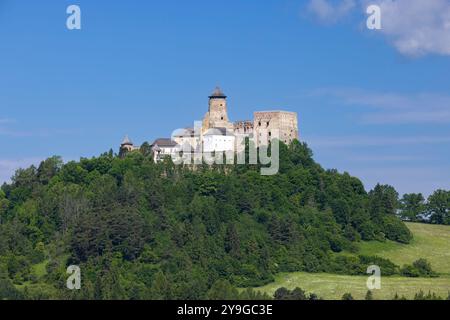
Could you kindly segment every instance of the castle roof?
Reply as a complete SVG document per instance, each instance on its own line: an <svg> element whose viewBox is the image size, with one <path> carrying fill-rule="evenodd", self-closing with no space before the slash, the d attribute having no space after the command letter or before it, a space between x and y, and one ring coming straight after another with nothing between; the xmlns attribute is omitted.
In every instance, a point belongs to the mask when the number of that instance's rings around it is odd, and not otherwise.
<svg viewBox="0 0 450 320"><path fill-rule="evenodd" d="M129 138L128 135L126 135L123 140L121 144L122 145L133 145L133 144Z"/></svg>
<svg viewBox="0 0 450 320"><path fill-rule="evenodd" d="M212 95L208 97L211 99L216 98L225 98L227 97L223 92L220 87L216 87L212 94L210 94Z"/></svg>
<svg viewBox="0 0 450 320"><path fill-rule="evenodd" d="M165 148L172 147L172 148L177 146L177 143L172 140L169 138L159 138L154 141L151 146L154 147L161 147Z"/></svg>

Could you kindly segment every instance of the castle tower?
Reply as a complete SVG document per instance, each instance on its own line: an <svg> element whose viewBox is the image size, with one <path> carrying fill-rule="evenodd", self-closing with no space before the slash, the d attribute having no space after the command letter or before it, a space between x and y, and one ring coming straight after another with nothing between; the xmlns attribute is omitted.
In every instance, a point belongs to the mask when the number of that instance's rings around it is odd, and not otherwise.
<svg viewBox="0 0 450 320"><path fill-rule="evenodd" d="M229 122L227 111L227 97L218 86L209 97L209 107L208 112L205 116L203 124L203 132L204 132L211 128L224 128L232 130L233 128L233 124Z"/></svg>
<svg viewBox="0 0 450 320"><path fill-rule="evenodd" d="M120 150L125 150L129 152L130 152L136 149L136 148L129 138L128 135L126 135L121 144Z"/></svg>
<svg viewBox="0 0 450 320"><path fill-rule="evenodd" d="M298 122L298 116L296 112L278 111L263 111L259 112L255 112L254 115L253 133L257 146L267 145L272 138L275 138L286 144L290 144L294 139L299 139Z"/></svg>

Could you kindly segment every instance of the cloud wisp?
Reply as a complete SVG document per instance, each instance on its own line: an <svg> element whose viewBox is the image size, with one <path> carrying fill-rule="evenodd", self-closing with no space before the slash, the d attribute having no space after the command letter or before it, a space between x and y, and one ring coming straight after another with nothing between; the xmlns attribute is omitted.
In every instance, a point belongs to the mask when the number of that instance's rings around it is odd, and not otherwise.
<svg viewBox="0 0 450 320"><path fill-rule="evenodd" d="M338 21L349 14L356 6L356 0L343 0L337 3L333 3L327 0L311 0L308 5L308 11L316 17L320 21L327 24L334 23Z"/></svg>
<svg viewBox="0 0 450 320"><path fill-rule="evenodd" d="M14 123L15 121L15 120L7 118L0 118L0 125L5 124Z"/></svg>
<svg viewBox="0 0 450 320"><path fill-rule="evenodd" d="M349 106L365 107L368 111L361 116L361 122L365 124L441 124L445 125L450 124L450 95L434 93L422 93L408 94L384 92L371 92L359 89L345 88L324 88L313 91L312 95L319 96L331 97L343 104Z"/></svg>
<svg viewBox="0 0 450 320"><path fill-rule="evenodd" d="M308 12L313 15L320 21L330 24L335 23L347 16L357 11L356 9L359 5L361 17L365 17L367 7L374 4L379 6L381 10L382 29L377 31L387 39L387 41L395 47L397 51L404 55L412 57L419 57L431 54L450 56L450 1L446 0L342 0L337 2L329 0L310 0L308 4Z"/></svg>
<svg viewBox="0 0 450 320"><path fill-rule="evenodd" d="M39 128L31 130L23 130L17 128L17 122L15 119L5 118L0 118L0 136L6 136L16 138L35 138L33 137L41 138L45 138L53 136L78 134L83 131L80 129L59 129L51 128L53 129Z"/></svg>
<svg viewBox="0 0 450 320"><path fill-rule="evenodd" d="M379 147L394 146L417 145L444 144L450 144L450 137L432 136L411 136L407 137L375 136L353 136L326 136L316 137L312 136L305 140L312 146L315 147L334 147L338 148L347 147Z"/></svg>

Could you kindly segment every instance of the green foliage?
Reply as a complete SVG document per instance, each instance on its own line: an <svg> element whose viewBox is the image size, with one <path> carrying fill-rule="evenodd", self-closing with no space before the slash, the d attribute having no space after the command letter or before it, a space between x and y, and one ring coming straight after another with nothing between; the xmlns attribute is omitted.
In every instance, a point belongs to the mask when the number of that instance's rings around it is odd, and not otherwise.
<svg viewBox="0 0 450 320"><path fill-rule="evenodd" d="M401 274L408 277L438 277L437 273L433 271L430 263L425 259L420 259L416 261L411 265L405 265L401 270Z"/></svg>
<svg viewBox="0 0 450 320"><path fill-rule="evenodd" d="M433 293L429 292L426 294L421 290L420 292L415 295L414 300L434 300L432 301L438 300L442 300L442 297L437 296L433 291Z"/></svg>
<svg viewBox="0 0 450 320"><path fill-rule="evenodd" d="M367 268L368 266L372 265L376 265L380 267L382 271L383 275L388 276L399 274L399 267L395 264L389 260L387 259L375 256L364 256L360 255L359 258L361 264Z"/></svg>
<svg viewBox="0 0 450 320"><path fill-rule="evenodd" d="M406 220L413 221L411 222L416 222L420 220L420 215L424 213L425 207L425 199L421 193L417 194L411 193L413 194L406 194L402 197L401 202L401 217Z"/></svg>
<svg viewBox="0 0 450 320"><path fill-rule="evenodd" d="M144 145L140 151L116 156L110 151L96 158L73 161L63 165L60 158L53 157L34 167L17 171L10 184L4 184L0 190L0 266L5 269L6 279L23 287L23 294L31 299L48 298L78 299L169 299L268 298L247 290L236 295L236 287L260 286L272 282L276 273L289 271L332 272L347 274L364 274L364 258L338 258L335 253L356 250L355 242L362 240L387 239L406 243L412 238L395 215L398 204L398 196L391 186L378 186L368 195L359 179L332 170L325 170L312 159L312 152L306 145L296 141L289 146L280 145L280 174L262 177L256 165L242 165L225 167L200 165L194 169L175 165L169 160L155 164L149 155L149 145ZM65 270L69 264L79 264L83 273L83 288L75 293L65 290ZM301 289L289 293L294 299L305 298ZM377 260L389 268L396 269L386 261ZM47 272L35 274L36 265Z"/></svg>
<svg viewBox="0 0 450 320"><path fill-rule="evenodd" d="M4 279L0 278L0 301L3 300L19 300L23 299L23 295L20 291L16 289L11 280L7 279Z"/></svg>
<svg viewBox="0 0 450 320"><path fill-rule="evenodd" d="M229 281L225 280L217 280L212 286L208 292L207 295L208 300L236 300L239 295L238 290L234 287L233 287Z"/></svg>
<svg viewBox="0 0 450 320"><path fill-rule="evenodd" d="M274 294L274 299L277 300L292 300L296 301L309 300L317 300L319 299L316 294L312 293L308 295L305 291L298 287L292 290L289 290L283 287L278 289L277 289Z"/></svg>
<svg viewBox="0 0 450 320"><path fill-rule="evenodd" d="M432 223L450 225L450 191L438 190L428 198L427 208L427 212L429 216Z"/></svg>
<svg viewBox="0 0 450 320"><path fill-rule="evenodd" d="M351 293L346 293L342 296L342 300L344 300L349 301L354 300L354 299Z"/></svg>
<svg viewBox="0 0 450 320"><path fill-rule="evenodd" d="M408 244L412 240L413 236L409 229L407 228L405 224L400 221L397 217L393 216L386 216L382 218L382 223L384 228L384 232L387 239L395 241L401 243Z"/></svg>
<svg viewBox="0 0 450 320"><path fill-rule="evenodd" d="M438 190L429 196L426 202L425 201L422 194L405 194L401 201L401 206L400 215L402 219L414 222L418 222L446 225L450 225L450 191Z"/></svg>

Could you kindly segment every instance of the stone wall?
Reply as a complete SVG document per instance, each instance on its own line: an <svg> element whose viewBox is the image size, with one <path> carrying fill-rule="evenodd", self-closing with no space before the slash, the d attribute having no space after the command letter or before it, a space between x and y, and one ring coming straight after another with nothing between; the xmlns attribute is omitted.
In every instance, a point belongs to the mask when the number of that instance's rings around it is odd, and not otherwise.
<svg viewBox="0 0 450 320"><path fill-rule="evenodd" d="M226 128L232 130L233 128L233 124L229 122L227 111L227 103L226 98L222 98L212 97L209 101L209 110L204 119L203 124L203 133L211 128Z"/></svg>
<svg viewBox="0 0 450 320"><path fill-rule="evenodd" d="M295 139L299 139L298 124L298 118L297 113L284 111L263 111L263 112L254 112L254 121L253 125L254 129L254 138L258 146L267 145L269 140L272 138L277 138L284 143L289 144Z"/></svg>

